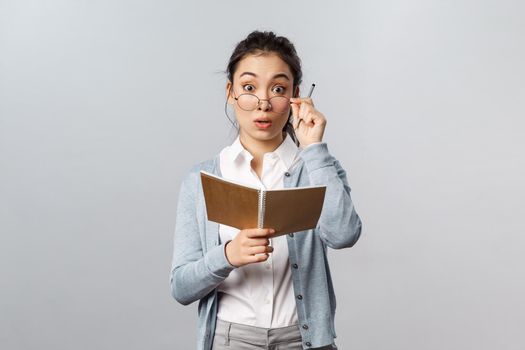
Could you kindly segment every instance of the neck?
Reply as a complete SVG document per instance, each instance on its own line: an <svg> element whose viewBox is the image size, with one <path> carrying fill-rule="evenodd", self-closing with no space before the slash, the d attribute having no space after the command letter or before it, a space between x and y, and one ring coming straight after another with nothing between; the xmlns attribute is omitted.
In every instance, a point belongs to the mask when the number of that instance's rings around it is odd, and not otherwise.
<svg viewBox="0 0 525 350"><path fill-rule="evenodd" d="M253 156L255 161L257 162L262 159L265 153L272 152L279 147L284 140L286 133L284 132L277 137L273 139L269 140L259 140L247 137L241 133L240 138L241 143L246 150Z"/></svg>

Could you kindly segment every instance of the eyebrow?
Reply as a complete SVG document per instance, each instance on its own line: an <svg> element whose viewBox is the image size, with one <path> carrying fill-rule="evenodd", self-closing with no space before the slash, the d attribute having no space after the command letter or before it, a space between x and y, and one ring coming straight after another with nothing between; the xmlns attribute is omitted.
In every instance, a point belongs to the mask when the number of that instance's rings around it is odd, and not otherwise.
<svg viewBox="0 0 525 350"><path fill-rule="evenodd" d="M288 76L289 75L287 75L283 73L278 73L272 77L272 79L281 78L285 78L286 80L290 80ZM258 77L257 76L255 73L249 72L243 72L239 77L239 78L245 75L250 75L254 77Z"/></svg>

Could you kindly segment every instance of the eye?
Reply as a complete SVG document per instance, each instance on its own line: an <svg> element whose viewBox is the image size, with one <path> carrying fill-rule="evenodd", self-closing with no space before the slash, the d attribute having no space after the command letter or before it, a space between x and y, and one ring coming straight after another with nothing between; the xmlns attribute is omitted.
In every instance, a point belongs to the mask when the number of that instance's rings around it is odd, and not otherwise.
<svg viewBox="0 0 525 350"><path fill-rule="evenodd" d="M253 92L255 89L255 87L254 86L250 84L247 84L242 86L245 91L249 92Z"/></svg>
<svg viewBox="0 0 525 350"><path fill-rule="evenodd" d="M284 94L286 89L285 87L281 86L276 86L271 90L276 94Z"/></svg>

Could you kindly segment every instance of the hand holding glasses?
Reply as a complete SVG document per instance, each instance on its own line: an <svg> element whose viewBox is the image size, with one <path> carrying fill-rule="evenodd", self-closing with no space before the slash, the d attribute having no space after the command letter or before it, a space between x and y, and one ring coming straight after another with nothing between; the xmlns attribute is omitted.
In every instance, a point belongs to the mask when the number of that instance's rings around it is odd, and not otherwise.
<svg viewBox="0 0 525 350"><path fill-rule="evenodd" d="M268 99L261 99L257 96L253 94L248 93L244 93L234 98L237 102L238 106L243 110L248 111L252 111L258 108L262 100L263 101L267 101L271 110L277 113L282 113L288 110L291 103L289 98L285 96L274 96ZM316 84L312 84L311 88L307 97L311 97Z"/></svg>
<svg viewBox="0 0 525 350"><path fill-rule="evenodd" d="M312 143L321 142L323 137L324 131L326 124L326 119L322 113L315 109L311 98L315 85L313 83L306 98L289 98L285 96L274 96L268 99L259 99L256 95L248 93L241 94L237 97L233 96L240 109L247 111L252 111L258 108L262 101L267 101L269 109L277 113L284 113L291 107L293 111L290 121L296 133L296 135L302 147L305 147Z"/></svg>

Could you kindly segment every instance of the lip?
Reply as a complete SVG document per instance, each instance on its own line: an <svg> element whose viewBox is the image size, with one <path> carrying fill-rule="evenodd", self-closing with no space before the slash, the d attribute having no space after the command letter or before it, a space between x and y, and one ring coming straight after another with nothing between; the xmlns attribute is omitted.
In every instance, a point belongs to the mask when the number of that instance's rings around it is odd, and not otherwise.
<svg viewBox="0 0 525 350"><path fill-rule="evenodd" d="M272 125L272 121L268 118L262 117L254 120L254 123L258 129L264 130L270 128Z"/></svg>
<svg viewBox="0 0 525 350"><path fill-rule="evenodd" d="M262 116L257 118L253 121L255 122L260 121L264 121L271 122L271 119L267 117Z"/></svg>

